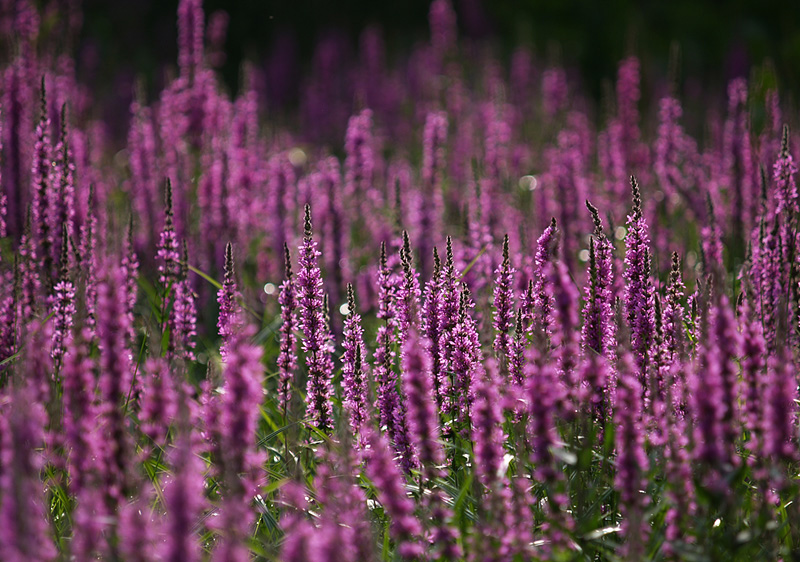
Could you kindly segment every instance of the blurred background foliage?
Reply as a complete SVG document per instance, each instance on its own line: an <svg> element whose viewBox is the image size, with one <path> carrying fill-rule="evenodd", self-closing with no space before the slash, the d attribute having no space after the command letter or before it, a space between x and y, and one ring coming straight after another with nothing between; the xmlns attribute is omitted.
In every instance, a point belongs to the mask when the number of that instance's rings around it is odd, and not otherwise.
<svg viewBox="0 0 800 562"><path fill-rule="evenodd" d="M676 76L678 83L690 76L693 84L682 84L684 97L691 99L712 87L716 97L732 77L747 76L756 90L769 87L778 79L784 102L788 101L787 90L798 91L800 60L800 5L790 0L644 0L634 1L612 0L453 0L462 40L487 39L509 59L514 48L527 45L539 62L565 64L584 90L600 101L609 81L615 76L618 60L633 53L643 60L643 104L659 92L648 91L648 75L669 76L671 60L678 60ZM291 105L301 84L300 78L310 65L318 39L336 32L356 55L360 33L371 24L383 30L389 61L428 36L428 0L381 2L359 0L206 0L203 5L208 19L222 9L230 16L221 73L233 93L239 88L242 60L250 61L280 85L281 95L274 100L277 106ZM83 20L79 37L73 41L80 77L101 93L129 96L137 79L143 82L151 95L162 87L166 70L176 61L176 0L83 0ZM70 5L70 0L56 0L56 4Z"/></svg>

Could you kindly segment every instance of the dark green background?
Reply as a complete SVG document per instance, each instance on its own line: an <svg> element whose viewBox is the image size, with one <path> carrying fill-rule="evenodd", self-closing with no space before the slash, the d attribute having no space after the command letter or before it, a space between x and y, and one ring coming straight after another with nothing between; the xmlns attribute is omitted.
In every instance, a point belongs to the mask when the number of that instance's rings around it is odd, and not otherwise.
<svg viewBox="0 0 800 562"><path fill-rule="evenodd" d="M626 54L639 54L645 66L666 75L671 45L680 45L680 77L695 76L705 85L720 84L737 75L751 75L751 69L769 60L776 68L783 91L797 88L800 59L799 3L770 0L719 2L689 0L626 2L619 0L549 0L524 2L507 0L454 0L462 38L492 38L506 55L518 44L530 44L541 61L559 60L578 70L586 89L599 100L605 80L614 76L617 63ZM381 2L360 0L207 0L204 5L206 14L223 8L231 15L227 44L228 59L221 72L232 91L237 88L240 63L244 57L260 65L289 44L295 56L295 80L307 67L317 38L332 27L345 33L355 51L359 34L366 24L377 23L384 29L390 55L408 49L414 42L427 37L428 1L414 0ZM163 84L163 68L176 60L176 1L152 0L117 1L85 0L83 26L76 47L82 77L99 89L116 88L137 76L144 78L152 94Z"/></svg>

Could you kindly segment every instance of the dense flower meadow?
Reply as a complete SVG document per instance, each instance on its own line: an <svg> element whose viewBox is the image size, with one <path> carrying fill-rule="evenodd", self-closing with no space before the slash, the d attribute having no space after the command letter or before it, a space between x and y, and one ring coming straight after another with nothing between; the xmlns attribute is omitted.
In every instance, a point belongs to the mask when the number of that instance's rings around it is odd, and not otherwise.
<svg viewBox="0 0 800 562"><path fill-rule="evenodd" d="M798 358L800 354L800 208L794 138L776 89L738 78L713 96L719 108L685 124L675 77L652 84L653 112L640 112L640 61L632 56L622 61L604 109L597 109L568 70L520 49L505 61L487 44L459 40L449 0L433 0L429 40L389 61L378 28L367 29L354 56L337 35L322 38L294 108L277 111L263 91L281 72L246 65L240 93L232 98L216 76L225 20L212 17L206 29L201 0L181 0L177 16L178 63L156 100L140 92L130 108L127 140L115 140L93 112L94 101L34 7L22 0L2 20L3 43L14 46L2 72L2 166L0 322L0 559L8 562L46 560L192 561L545 560L790 560L800 554Z"/></svg>

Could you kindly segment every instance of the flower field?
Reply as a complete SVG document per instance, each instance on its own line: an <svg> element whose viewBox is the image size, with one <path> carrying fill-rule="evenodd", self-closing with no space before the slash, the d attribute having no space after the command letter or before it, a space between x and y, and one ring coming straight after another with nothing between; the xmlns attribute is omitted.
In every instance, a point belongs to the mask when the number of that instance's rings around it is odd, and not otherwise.
<svg viewBox="0 0 800 562"><path fill-rule="evenodd" d="M526 560L792 560L800 556L800 400L800 214L793 112L770 82L738 78L710 96L716 108L685 116L678 78L653 76L635 55L621 60L602 105L589 98L571 69L521 48L502 56L488 43L460 38L450 0L432 1L428 36L407 53L389 56L380 28L366 28L354 53L338 35L321 36L295 104L278 110L265 92L281 74L246 63L235 94L218 77L227 20L204 15L201 0L179 0L175 38L179 56L154 97L140 86L130 107L117 108L127 134L118 139L95 107L97 93L82 83L49 18L25 0L0 13L0 41L11 55L3 62L0 108L0 560L223 561ZM652 104L642 103L644 76Z"/></svg>

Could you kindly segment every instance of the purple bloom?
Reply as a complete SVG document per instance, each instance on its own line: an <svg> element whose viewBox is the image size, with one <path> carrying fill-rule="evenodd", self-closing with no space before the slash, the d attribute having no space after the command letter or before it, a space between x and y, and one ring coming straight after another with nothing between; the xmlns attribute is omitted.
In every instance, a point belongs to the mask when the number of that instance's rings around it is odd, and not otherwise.
<svg viewBox="0 0 800 562"><path fill-rule="evenodd" d="M368 427L363 438L370 445L365 451L366 462L365 467L366 473L375 486L379 500L390 519L390 531L397 544L397 553L404 558L419 558L424 554L424 548L420 542L422 528L414 513L414 503L408 495L403 475L398 468L390 453L390 446L380 433Z"/></svg>
<svg viewBox="0 0 800 562"><path fill-rule="evenodd" d="M99 374L99 389L102 400L101 415L107 440L103 449L103 471L105 494L110 501L119 502L125 498L129 481L129 462L128 458L130 451L129 436L126 430L126 414L132 394L132 374L131 357L126 345L126 339L129 332L128 319L124 309L125 296L124 273L115 267L109 274L109 278L100 284L98 292L98 345L100 349Z"/></svg>
<svg viewBox="0 0 800 562"><path fill-rule="evenodd" d="M557 406L562 400L564 390L558 378L558 374L552 364L539 362L533 356L533 352L529 350L529 359L526 364L526 392L529 408L529 429L531 453L530 459L534 467L534 477L541 482L551 484L559 478L560 473L557 469L551 450L556 444L557 436L555 421Z"/></svg>
<svg viewBox="0 0 800 562"><path fill-rule="evenodd" d="M297 278L298 298L298 305L301 311L299 324L304 336L303 345L308 373L307 398L307 413L314 425L321 430L328 431L332 429L332 413L330 400L332 372L328 368L329 358L325 357L329 353L323 306L323 297L321 273L316 261L320 254L312 237L310 207L306 204L305 214L304 239L299 251L299 270Z"/></svg>
<svg viewBox="0 0 800 562"><path fill-rule="evenodd" d="M434 357L432 373L435 393L440 412L446 415L450 413L453 406L450 400L450 390L451 382L446 371L453 350L447 343L459 320L459 297L457 277L454 262L454 256L451 237L447 236L446 257L444 265L441 269L439 284L438 336L439 340L437 345L438 359Z"/></svg>
<svg viewBox="0 0 800 562"><path fill-rule="evenodd" d="M64 415L63 419L65 447L69 450L68 467L71 479L70 491L80 498L82 492L91 481L95 458L99 449L100 439L97 422L98 406L95 402L94 362L89 356L89 351L86 343L89 338L89 332L85 330L73 339L69 350L64 359L64 365L62 373Z"/></svg>
<svg viewBox="0 0 800 562"><path fill-rule="evenodd" d="M97 252L97 218L93 208L94 200L94 190L93 186L90 190L86 220L81 229L82 234L81 257L85 265L84 288L86 311L86 323L94 337L96 325L97 290L97 274L99 267Z"/></svg>
<svg viewBox="0 0 800 562"><path fill-rule="evenodd" d="M366 418L367 396L367 381L362 354L364 349L363 332L361 325L361 318L356 309L355 297L352 285L348 284L347 288L348 304L348 313L344 326L344 337L342 363L344 404L349 414L354 435L360 435Z"/></svg>
<svg viewBox="0 0 800 562"><path fill-rule="evenodd" d="M214 554L223 560L249 560L249 550L244 543L256 516L250 506L261 470L261 455L256 454L256 431L260 417L260 407L263 400L263 384L264 370L261 363L262 349L250 342L254 330L248 326L236 332L231 340L223 375L224 383L219 408L218 425L215 429L220 444L222 473L221 477L222 495L219 524L223 534L222 542Z"/></svg>
<svg viewBox="0 0 800 562"><path fill-rule="evenodd" d="M731 217L730 232L739 238L744 233L750 231L752 219L755 215L755 206L757 199L754 189L753 159L750 146L749 117L747 109L747 83L742 77L731 81L728 86L728 118L725 123L723 143L723 165L731 206Z"/></svg>
<svg viewBox="0 0 800 562"><path fill-rule="evenodd" d="M640 492L646 488L645 476L648 469L648 463L644 448L644 434L641 429L642 419L641 399L642 391L629 354L624 352L619 359L618 385L616 391L615 423L616 427L616 448L617 452L615 486L620 495L620 510L623 516L622 527L626 542L624 548L625 556L631 559L641 559L645 551L649 530L644 514L648 498Z"/></svg>
<svg viewBox="0 0 800 562"><path fill-rule="evenodd" d="M375 158L373 154L372 125L372 110L366 109L359 114L350 118L348 125L345 146L346 155L345 164L345 178L347 196L359 200L372 191L374 179Z"/></svg>
<svg viewBox="0 0 800 562"><path fill-rule="evenodd" d="M444 401L442 368L441 361L443 356L442 351L442 305L443 301L442 290L442 271L438 251L435 247L433 251L434 260L433 275L426 285L422 313L422 330L426 339L427 348L431 361L431 368L430 375L432 379L434 396L437 407L441 411Z"/></svg>
<svg viewBox="0 0 800 562"><path fill-rule="evenodd" d="M503 464L505 453L503 445L506 437L502 427L504 421L501 396L499 390L499 380L494 360L490 360L486 367L480 369L482 373L476 386L476 396L473 411L472 439L473 443L476 475L479 483L486 489L485 504L486 518L480 523L481 531L480 543L484 558L491 557L501 558L514 541L511 500L511 492Z"/></svg>
<svg viewBox="0 0 800 562"><path fill-rule="evenodd" d="M129 344L133 343L135 337L134 318L134 309L137 302L139 262L134 246L133 237L133 222L132 217L129 222L127 235L121 261L121 268L124 273L126 294L125 305L125 313L128 319L129 332L128 336Z"/></svg>
<svg viewBox="0 0 800 562"><path fill-rule="evenodd" d="M784 124L780 155L773 166L773 178L775 182L777 202L776 213L787 212L791 215L797 215L800 211L800 202L795 177L797 171L797 167L789 150L789 126Z"/></svg>
<svg viewBox="0 0 800 562"><path fill-rule="evenodd" d="M549 324L553 305L551 297L546 289L547 279L545 272L545 267L558 254L558 238L556 221L554 217L550 224L544 231L537 241L537 247L534 259L533 285L532 290L534 310L523 311L531 317L530 328L541 332L545 336L549 335L550 329Z"/></svg>
<svg viewBox="0 0 800 562"><path fill-rule="evenodd" d="M73 227L75 211L75 202L74 167L71 150L68 143L65 105L62 105L60 120L61 126L61 137L53 152L58 156L53 163L49 185L48 219L50 223L48 230L51 239L49 244L51 253L52 263L57 264L60 255L65 253L63 239L68 242L73 233ZM66 232L66 236L58 236L62 231Z"/></svg>
<svg viewBox="0 0 800 562"><path fill-rule="evenodd" d="M162 358L150 358L144 367L143 372L140 376L143 380L141 394L141 405L139 414L140 426L143 432L158 445L162 446L166 441L170 427L177 414L178 406L178 398L175 387L178 382L171 375L168 363Z"/></svg>
<svg viewBox="0 0 800 562"><path fill-rule="evenodd" d="M747 447L753 454L758 453L762 443L762 420L764 408L764 399L767 391L766 360L766 345L762 326L758 319L757 312L752 302L756 295L745 295L743 305L739 313L740 317L739 322L741 329L742 355L741 360L741 399L743 403L743 423L749 434Z"/></svg>
<svg viewBox="0 0 800 562"><path fill-rule="evenodd" d="M170 351L177 351L178 355L187 360L193 360L195 343L197 313L195 303L196 297L188 278L188 258L186 240L182 246L182 253L177 281L173 286L174 298L170 319Z"/></svg>
<svg viewBox="0 0 800 562"><path fill-rule="evenodd" d="M570 277L566 265L561 260L545 269L550 278L549 287L553 304L554 327L552 341L559 370L573 404L577 405L581 399L580 381L577 377L576 367L580 349L579 340L580 334L579 330L578 307L579 294Z"/></svg>
<svg viewBox="0 0 800 562"><path fill-rule="evenodd" d="M648 228L647 223L642 214L642 204L638 185L635 178L631 176L631 185L633 193L633 211L628 217L628 230L626 236L626 252L624 277L626 281L624 299L626 312L631 338L631 342L641 379L647 371L650 362L651 348L654 338L655 323L654 312L654 290L650 274L650 254Z"/></svg>
<svg viewBox="0 0 800 562"><path fill-rule="evenodd" d="M53 236L50 230L52 212L50 205L52 188L51 183L52 153L53 149L50 138L50 132L51 126L47 106L45 87L45 78L42 76L40 120L36 128L36 138L32 171L33 192L32 217L33 237L36 241L37 249L43 260L43 270L49 285L54 273L53 269L55 265L52 260Z"/></svg>
<svg viewBox="0 0 800 562"><path fill-rule="evenodd" d="M496 283L494 293L494 324L495 332L494 350L501 362L507 366L511 349L511 337L510 333L514 319L513 275L515 270L510 264L509 253L509 237L505 235L503 243L503 262L496 271Z"/></svg>
<svg viewBox="0 0 800 562"><path fill-rule="evenodd" d="M385 242L381 244L380 267L378 274L378 302L379 308L377 316L384 323L378 327L376 338L375 361L373 372L377 387L377 404L380 426L386 428L396 450L401 457L401 467L407 472L418 463L409 438L406 411L403 405L405 400L402 388L398 386L397 376L393 369L395 354L392 348L393 331L396 325L393 302L396 290L387 265Z"/></svg>
<svg viewBox="0 0 800 562"><path fill-rule="evenodd" d="M490 490L507 484L506 479L499 476L504 455L503 444L505 440L505 435L502 427L503 421L502 402L499 391L499 383L494 362L490 361L486 367L480 369L481 373L475 387L475 397L472 416L472 440L474 444L475 469L478 480L481 484Z"/></svg>
<svg viewBox="0 0 800 562"><path fill-rule="evenodd" d="M691 406L694 419L694 445L693 453L695 462L702 465L706 484L716 493L725 493L727 486L724 476L738 464L738 458L735 454L735 439L740 433L737 417L737 370L733 360L738 354L739 335L726 297L721 295L717 304L709 311L711 318L703 318L702 343L696 366L689 383L692 401Z"/></svg>
<svg viewBox="0 0 800 562"><path fill-rule="evenodd" d="M400 254L401 264L403 268L403 280L397 288L395 300L396 310L395 315L397 319L398 331L398 340L403 341L406 335L413 325L417 325L419 321L420 295L419 274L416 269L411 251L408 232L403 230L403 243Z"/></svg>
<svg viewBox="0 0 800 562"><path fill-rule="evenodd" d="M297 325L297 320L295 311L297 307L295 282L292 275L291 260L288 245L284 244L285 262L285 278L280 288L279 301L281 308L280 350L277 362L279 373L279 387L278 392L281 409L285 419L287 415L291 398L291 390L294 377L294 372L297 366L297 358L296 349L297 339L295 332Z"/></svg>
<svg viewBox="0 0 800 562"><path fill-rule="evenodd" d="M613 288L614 284L613 267L613 245L604 232L598 210L587 200L586 205L592 215L594 226L594 232L590 242L589 280L585 290L585 305L583 311L584 322L581 337L584 350L588 349L609 359L613 356L616 336L614 318L614 299Z"/></svg>
<svg viewBox="0 0 800 562"><path fill-rule="evenodd" d="M236 302L236 297L237 291L235 278L233 254L232 244L230 242L226 245L225 254L225 271L223 285L218 291L217 300L219 307L219 313L217 326L219 334L222 340L220 347L220 353L224 360L226 356L228 343L235 332L237 327L238 306Z"/></svg>
<svg viewBox="0 0 800 562"><path fill-rule="evenodd" d="M427 342L412 331L404 344L403 355L403 381L407 402L409 426L425 479L430 480L439 474L439 466L444 460L444 453L439 439L440 435L439 419L436 409L431 379L432 365L428 350Z"/></svg>
<svg viewBox="0 0 800 562"><path fill-rule="evenodd" d="M685 313L682 301L684 296L685 286L682 280L681 269L681 262L677 252L673 252L671 269L668 282L666 300L663 315L664 337L664 346L668 355L668 363L675 361L679 355L683 354L686 343Z"/></svg>
<svg viewBox="0 0 800 562"><path fill-rule="evenodd" d="M442 176L445 165L445 158L444 147L446 142L448 123L446 113L429 113L426 118L423 137L422 188L419 198L419 204L416 229L418 238L416 245L421 261L422 277L427 278L431 271L432 267L430 255L436 239L437 225L437 219L440 214Z"/></svg>
<svg viewBox="0 0 800 562"><path fill-rule="evenodd" d="M193 77L202 66L204 57L203 44L204 16L202 6L202 0L181 0L178 7L178 40L179 50L178 61L181 75L186 78Z"/></svg>
<svg viewBox="0 0 800 562"><path fill-rule="evenodd" d="M165 220L164 227L161 233L157 248L157 257L159 261L158 270L160 274L159 281L163 285L165 292L169 289L170 285L177 281L180 269L180 264L179 245L174 226L173 205L173 194L171 181L167 178L166 187L166 197Z"/></svg>
<svg viewBox="0 0 800 562"><path fill-rule="evenodd" d="M204 466L202 460L192 449L191 434L183 434L178 437L175 448L170 455L173 472L172 479L163 487L167 511L167 524L166 541L163 545L161 555L166 562L195 562L202 559L199 541L195 529L199 521L204 504L204 483L203 474Z"/></svg>
<svg viewBox="0 0 800 562"><path fill-rule="evenodd" d="M762 450L765 457L773 463L789 467L798 460L797 417L797 388L796 371L790 349L784 347L777 355L770 358L767 374L763 424L761 430L763 434L763 443ZM788 484L782 477L773 477L773 484L780 489Z"/></svg>
<svg viewBox="0 0 800 562"><path fill-rule="evenodd" d="M458 316L458 321L454 329L450 333L445 343L450 352L445 369L452 373L452 386L449 401L452 406L453 422L455 426L464 430L470 426L471 410L474 398L473 380L481 365L482 357L481 346L476 324L471 311L475 306L467 287L463 285L460 294Z"/></svg>
<svg viewBox="0 0 800 562"><path fill-rule="evenodd" d="M51 355L57 365L59 366L63 357L75 313L75 287L69 279L63 279L54 287L53 304L53 314L54 324Z"/></svg>
<svg viewBox="0 0 800 562"><path fill-rule="evenodd" d="M0 496L3 500L0 504L0 550L3 554L3 559L12 562L26 562L32 560L53 560L57 554L51 540L46 515L46 505L39 473L43 466L43 460L38 450L44 446L46 417L44 409L36 400L31 388L26 386L9 394L0 395L0 467Z"/></svg>
<svg viewBox="0 0 800 562"><path fill-rule="evenodd" d="M654 170L660 186L664 190L669 206L677 204L681 198L686 198L692 209L697 212L699 207L695 191L691 189L694 176L697 172L697 149L695 141L685 133L679 122L682 115L682 109L680 103L676 98L667 96L661 99L659 103L659 116L658 137L655 144L655 151Z"/></svg>

